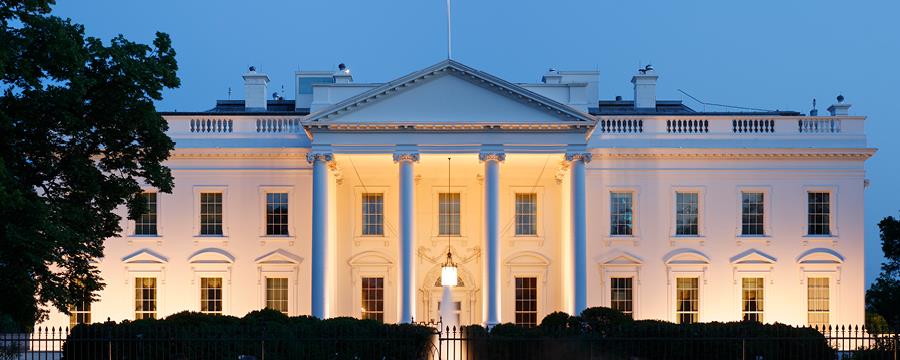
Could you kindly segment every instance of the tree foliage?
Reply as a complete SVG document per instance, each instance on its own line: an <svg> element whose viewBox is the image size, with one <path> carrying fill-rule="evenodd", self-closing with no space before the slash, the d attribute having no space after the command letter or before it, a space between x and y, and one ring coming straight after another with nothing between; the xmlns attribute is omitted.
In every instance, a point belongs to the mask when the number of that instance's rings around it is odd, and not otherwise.
<svg viewBox="0 0 900 360"><path fill-rule="evenodd" d="M880 221L878 225L880 230L882 247L885 259L881 267L881 272L879 276L866 292L866 304L867 310L882 316L893 330L900 329L900 220L888 216Z"/></svg>
<svg viewBox="0 0 900 360"><path fill-rule="evenodd" d="M84 27L51 14L52 0L0 0L0 166L0 281L5 291L0 300L0 316L10 317L19 325L29 327L46 316L49 305L66 312L69 306L92 297L103 285L94 261L102 256L104 239L120 233L120 218L113 210L127 202L131 218L147 209L139 196L142 183L170 193L173 182L170 171L162 164L175 145L166 134L167 123L155 110L153 101L161 99L163 89L179 86L175 56L169 36L158 32L151 46L133 42L119 35L107 43L85 35Z"/></svg>

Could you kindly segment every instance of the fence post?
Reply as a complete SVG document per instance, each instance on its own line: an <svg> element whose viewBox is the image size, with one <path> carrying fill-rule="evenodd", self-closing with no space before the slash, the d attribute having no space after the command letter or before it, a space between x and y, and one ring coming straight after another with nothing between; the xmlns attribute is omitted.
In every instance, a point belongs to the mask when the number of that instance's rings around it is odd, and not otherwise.
<svg viewBox="0 0 900 360"><path fill-rule="evenodd" d="M746 360L746 336L742 337L742 351L741 358L742 360Z"/></svg>
<svg viewBox="0 0 900 360"><path fill-rule="evenodd" d="M894 334L893 358L893 360L898 360L898 346L900 346L900 332Z"/></svg>

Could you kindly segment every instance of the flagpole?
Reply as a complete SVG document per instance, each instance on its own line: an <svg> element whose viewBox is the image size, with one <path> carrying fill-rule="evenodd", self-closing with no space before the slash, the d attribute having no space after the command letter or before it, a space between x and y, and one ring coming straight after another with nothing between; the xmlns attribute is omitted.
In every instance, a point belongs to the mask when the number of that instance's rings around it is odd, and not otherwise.
<svg viewBox="0 0 900 360"><path fill-rule="evenodd" d="M451 24L451 0L447 0L447 58L450 59L452 58L452 50L451 43L452 45Z"/></svg>

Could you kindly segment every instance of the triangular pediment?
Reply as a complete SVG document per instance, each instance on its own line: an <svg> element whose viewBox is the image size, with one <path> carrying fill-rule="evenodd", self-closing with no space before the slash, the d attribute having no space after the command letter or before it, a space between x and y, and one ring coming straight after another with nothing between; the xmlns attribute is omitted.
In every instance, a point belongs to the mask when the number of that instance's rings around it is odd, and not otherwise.
<svg viewBox="0 0 900 360"><path fill-rule="evenodd" d="M254 261L258 264L281 264L285 265L292 264L298 264L302 262L303 258L288 251L282 249L278 249L273 251L259 257Z"/></svg>
<svg viewBox="0 0 900 360"><path fill-rule="evenodd" d="M307 125L356 124L547 124L565 122L590 124L594 121L590 116L570 107L488 74L468 67L451 60L447 60L436 65L406 76L312 114L306 121Z"/></svg>
<svg viewBox="0 0 900 360"><path fill-rule="evenodd" d="M122 259L122 263L139 264L163 264L168 262L168 259L165 257L148 249L143 249L126 256Z"/></svg>
<svg viewBox="0 0 900 360"><path fill-rule="evenodd" d="M772 256L755 249L750 249L739 254L731 258L731 263L736 265L757 264L774 264L777 260Z"/></svg>
<svg viewBox="0 0 900 360"><path fill-rule="evenodd" d="M619 265L641 265L642 261L639 257L624 251L616 251L606 256L600 261L602 265L610 266Z"/></svg>

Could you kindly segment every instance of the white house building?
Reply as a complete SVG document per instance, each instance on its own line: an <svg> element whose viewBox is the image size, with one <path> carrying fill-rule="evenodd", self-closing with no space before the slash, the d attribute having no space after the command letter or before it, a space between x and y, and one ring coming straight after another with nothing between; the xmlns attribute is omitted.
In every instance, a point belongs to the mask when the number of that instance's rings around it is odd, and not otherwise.
<svg viewBox="0 0 900 360"><path fill-rule="evenodd" d="M634 100L599 100L599 74L595 71L547 71L539 83L515 84L450 59L384 83L355 83L349 70L296 72L294 100L268 100L268 76L252 69L244 75L246 100L221 100L209 111L163 113L177 147L165 164L172 169L176 184L171 195L146 188L152 210L137 221L122 220L123 235L107 240L105 255L97 264L107 285L96 302L75 308L71 317L54 312L51 323L160 317L186 310L239 316L267 306L291 315L348 316L399 322L437 320L442 291L440 273L449 249L458 268L458 285L452 289L453 308L460 324L536 323L553 311L577 312L593 305L617 308L638 319L659 319L677 322L754 320L795 324L861 324L864 320L863 194L865 185L864 161L876 152L867 146L863 116L853 116L841 96L825 116L792 112L699 112L679 102L656 99L657 73L648 67L633 75Z"/></svg>

